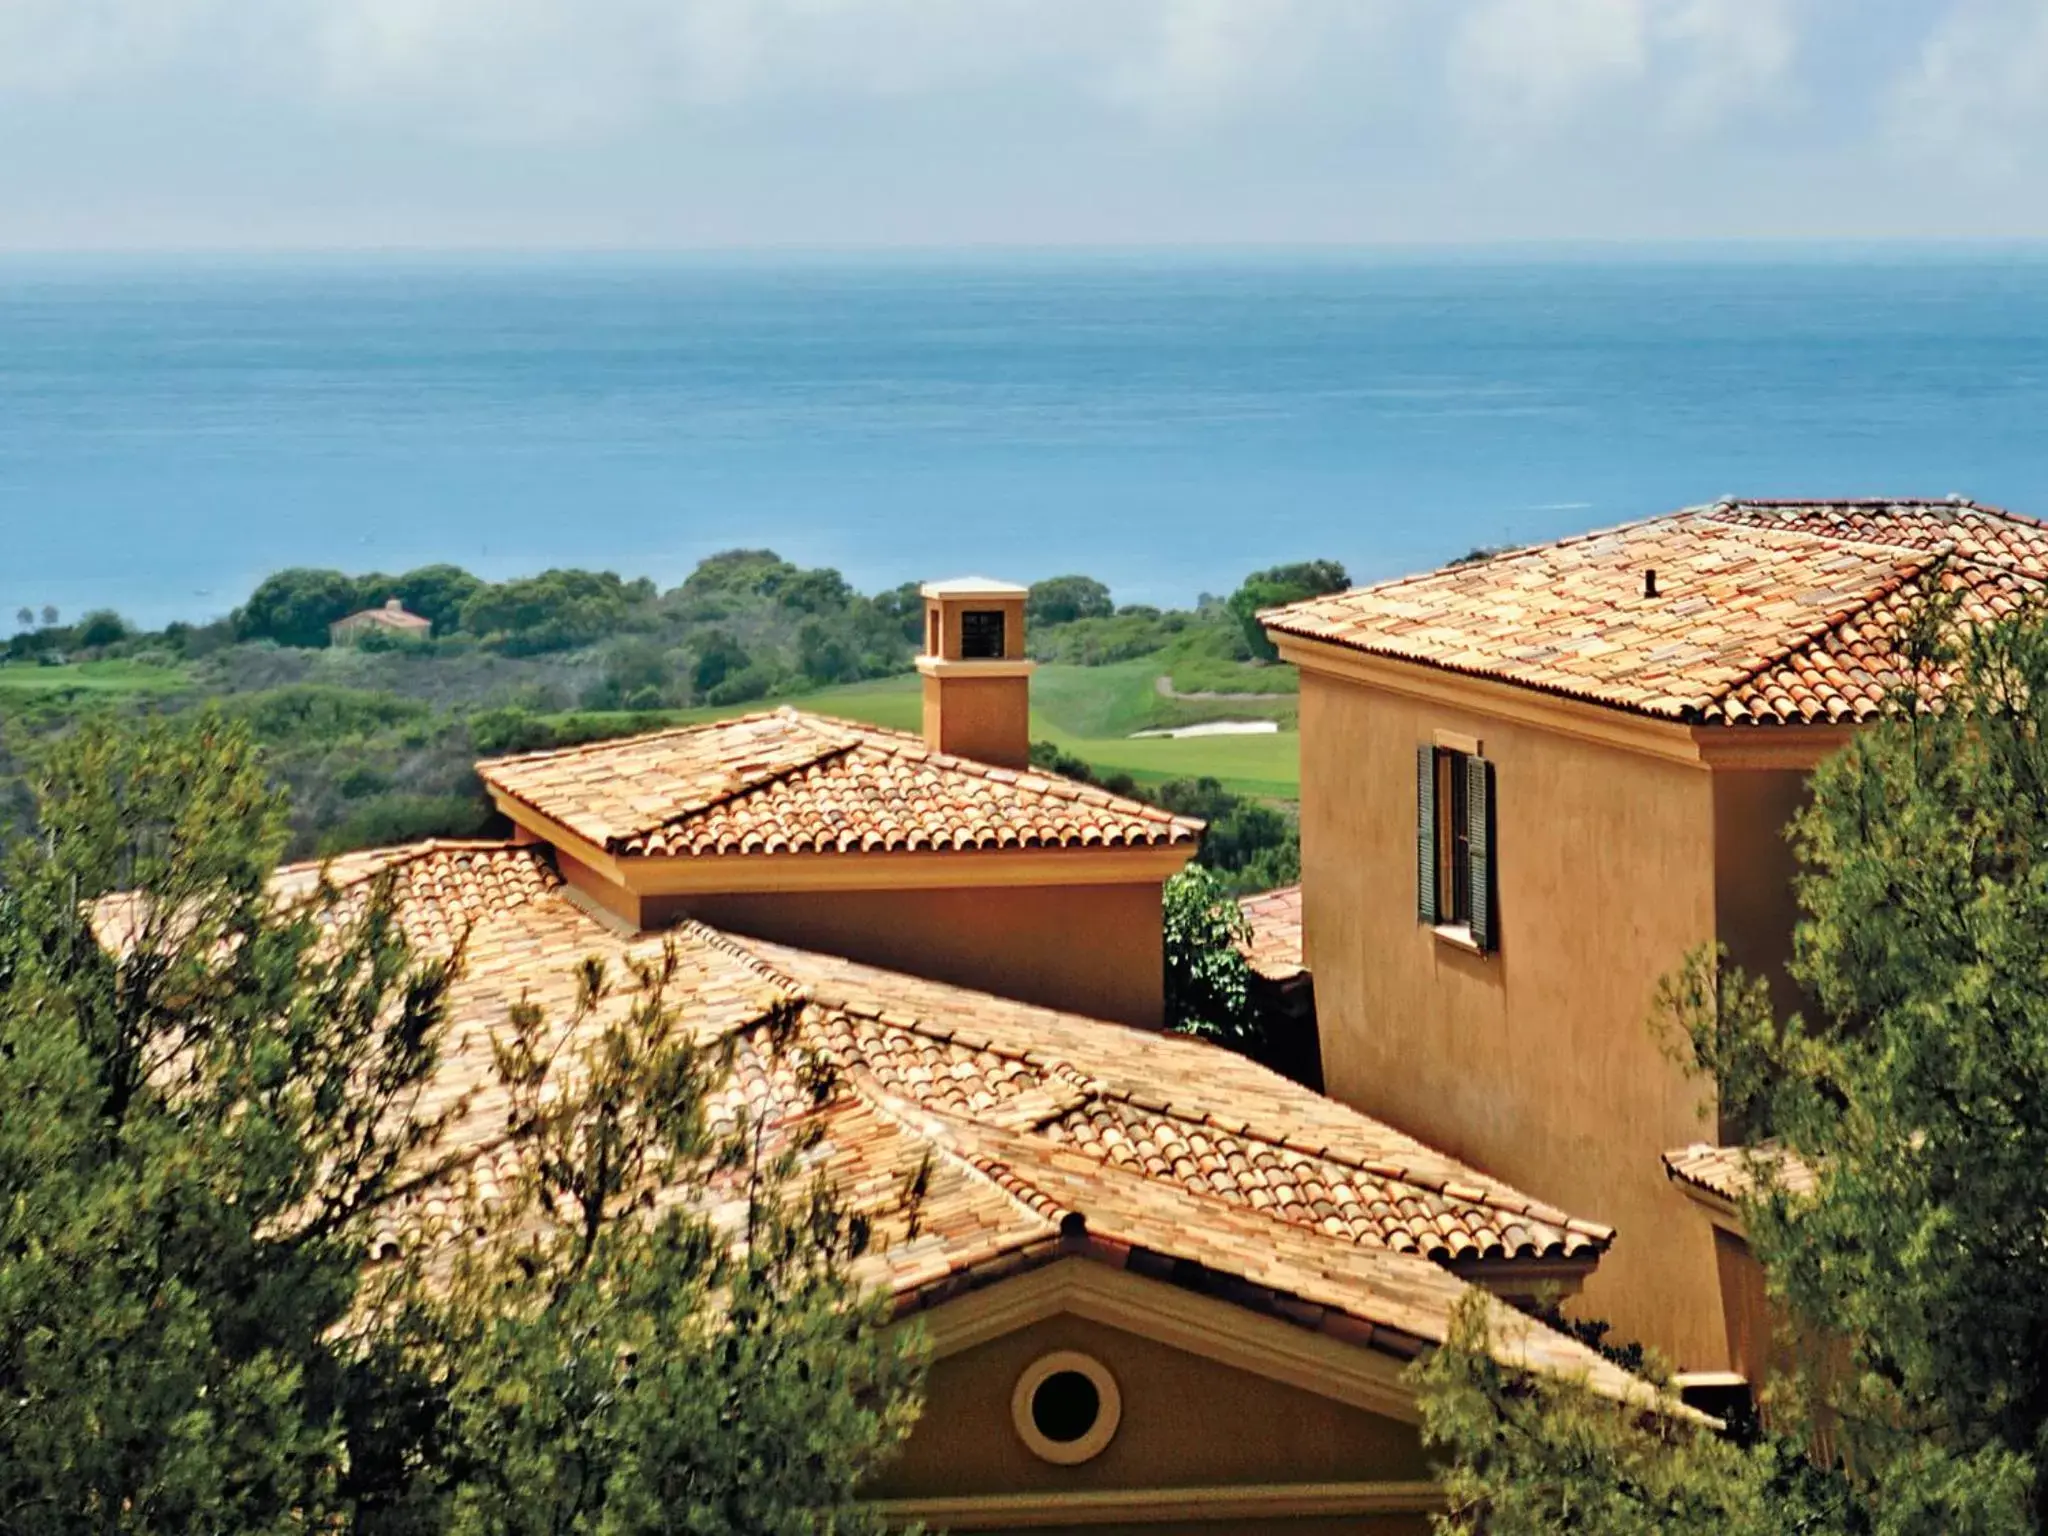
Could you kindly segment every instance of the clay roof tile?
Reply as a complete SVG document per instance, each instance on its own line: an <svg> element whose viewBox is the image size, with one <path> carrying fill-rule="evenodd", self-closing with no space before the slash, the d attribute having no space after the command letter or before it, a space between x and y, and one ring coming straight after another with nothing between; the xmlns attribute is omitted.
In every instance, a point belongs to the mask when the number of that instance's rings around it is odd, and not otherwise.
<svg viewBox="0 0 2048 1536"><path fill-rule="evenodd" d="M1877 715L1897 687L1938 693L1945 679L1908 676L1889 639L1913 601L1939 588L1957 597L1965 623L2005 614L2048 585L2048 524L1961 501L1745 502L1720 503L1292 605L1262 616L1271 631L1498 680L1653 716L1728 725L1850 723Z"/></svg>

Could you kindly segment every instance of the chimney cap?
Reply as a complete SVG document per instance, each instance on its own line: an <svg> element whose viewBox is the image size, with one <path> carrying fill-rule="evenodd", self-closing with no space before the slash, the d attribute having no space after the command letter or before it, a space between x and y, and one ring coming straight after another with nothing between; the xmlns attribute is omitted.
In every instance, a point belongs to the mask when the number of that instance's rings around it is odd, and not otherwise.
<svg viewBox="0 0 2048 1536"><path fill-rule="evenodd" d="M964 576L941 581L924 583L919 591L925 599L978 598L1013 600L1028 598L1028 587L980 576Z"/></svg>

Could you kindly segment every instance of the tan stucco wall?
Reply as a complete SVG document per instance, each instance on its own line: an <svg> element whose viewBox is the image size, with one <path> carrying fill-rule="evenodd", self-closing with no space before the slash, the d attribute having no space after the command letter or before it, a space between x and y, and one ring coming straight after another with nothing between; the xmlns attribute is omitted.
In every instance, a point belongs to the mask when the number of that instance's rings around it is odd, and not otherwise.
<svg viewBox="0 0 2048 1536"><path fill-rule="evenodd" d="M966 889L747 894L647 900L647 922L660 925L686 913L715 926L1095 1017L1149 1027L1163 1023L1163 946L1160 884L1092 886L1025 886Z"/></svg>
<svg viewBox="0 0 2048 1536"><path fill-rule="evenodd" d="M924 739L938 750L977 761L1012 767L1025 767L1029 757L1029 678L1021 677L926 676L923 680Z"/></svg>
<svg viewBox="0 0 2048 1536"><path fill-rule="evenodd" d="M900 1459L872 1490L873 1497L898 1498L1008 1493L1427 1479L1430 1470L1416 1428L1127 1332L1068 1314L1032 1324L934 1363L923 1416ZM1098 1457L1077 1467L1056 1467L1033 1456L1013 1429L1009 1399L1019 1375L1044 1353L1077 1349L1099 1360L1117 1380L1123 1416L1116 1437ZM1427 1520L1417 1517L1290 1522L1269 1527L1289 1531L1425 1531ZM1256 1522L1137 1526L1151 1536L1175 1530L1264 1530ZM1120 1527L1090 1526L1093 1536Z"/></svg>
<svg viewBox="0 0 2048 1536"><path fill-rule="evenodd" d="M1769 978L1775 1005L1782 1011L1805 1007L1805 997L1786 972L1798 910L1792 884L1796 861L1784 831L1807 798L1807 775L1800 770L1717 770L1713 775L1716 858L1716 919L1719 938L1743 970Z"/></svg>
<svg viewBox="0 0 2048 1536"><path fill-rule="evenodd" d="M1306 961L1315 977L1327 1091L1566 1210L1616 1226L1619 1238L1571 1310L1611 1321L1618 1337L1653 1343L1679 1368L1725 1368L1727 1345L1710 1229L1664 1175L1660 1153L1714 1132L1695 1115L1700 1093L1665 1058L1647 1025L1658 980L1715 931L1714 781L1708 771L1306 672L1301 701ZM1499 951L1484 957L1455 948L1415 922L1415 750L1440 730L1479 738L1496 774Z"/></svg>
<svg viewBox="0 0 2048 1536"><path fill-rule="evenodd" d="M1723 1295L1724 1314L1731 1368L1758 1386L1787 1362L1774 1347L1774 1321L1762 1269L1742 1237L1716 1226L1714 1233L1717 1268Z"/></svg>

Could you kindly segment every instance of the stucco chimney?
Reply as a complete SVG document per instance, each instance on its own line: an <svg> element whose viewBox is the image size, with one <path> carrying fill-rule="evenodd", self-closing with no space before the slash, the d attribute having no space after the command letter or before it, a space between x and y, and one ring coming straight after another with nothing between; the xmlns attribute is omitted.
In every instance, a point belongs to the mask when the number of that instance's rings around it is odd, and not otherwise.
<svg viewBox="0 0 2048 1536"><path fill-rule="evenodd" d="M1026 588L977 576L924 584L925 644L916 664L923 677L923 738L937 750L1001 766L1026 767L1029 754L1029 678L1034 664L1024 657Z"/></svg>

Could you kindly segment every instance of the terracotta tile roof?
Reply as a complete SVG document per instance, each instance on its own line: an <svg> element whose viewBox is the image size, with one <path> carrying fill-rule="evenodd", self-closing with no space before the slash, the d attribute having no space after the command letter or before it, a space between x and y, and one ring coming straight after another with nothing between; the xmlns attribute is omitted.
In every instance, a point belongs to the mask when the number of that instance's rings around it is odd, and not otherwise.
<svg viewBox="0 0 2048 1536"><path fill-rule="evenodd" d="M783 710L613 742L483 762L477 769L487 784L614 854L658 856L1195 845L1201 823L1055 776L996 767L937 752L915 736Z"/></svg>
<svg viewBox="0 0 2048 1536"><path fill-rule="evenodd" d="M1264 615L1268 629L1671 719L1726 724L1840 724L1871 718L1906 681L1890 638L1914 600L1938 588L1958 596L1964 623L2008 614L2048 582L2048 525L1970 502L1725 502L1293 605ZM1948 679L1930 676L1916 685L1937 694ZM1655 594L1646 596L1645 577L1655 571Z"/></svg>
<svg viewBox="0 0 2048 1536"><path fill-rule="evenodd" d="M877 1068L873 1047L842 1063L849 1072L875 1070L881 1089L926 1109L962 1114L962 1087L980 1095L1000 1083L1002 1096L965 1118L1022 1131L1156 1182L1178 1185L1325 1236L1437 1259L1594 1258L1612 1241L1610 1229L1569 1217L1233 1053L1185 1037L1128 1029L760 941L725 940L744 947L822 1006L870 1031L892 1035L896 1065Z"/></svg>
<svg viewBox="0 0 2048 1536"><path fill-rule="evenodd" d="M1249 926L1249 938L1239 945L1252 972L1273 982L1286 982L1304 973L1302 926L1302 889L1299 884L1242 897L1239 904Z"/></svg>
<svg viewBox="0 0 2048 1536"><path fill-rule="evenodd" d="M492 1069L491 1036L522 997L565 1019L576 996L578 962L593 954L613 969L674 951L673 1003L701 1037L732 1041L735 1067L721 1114L746 1103L768 1124L817 1132L810 1159L874 1225L865 1272L908 1312L1037 1264L1076 1254L1156 1274L1406 1357L1441 1339L1468 1282L1448 1268L1468 1260L1596 1260L1612 1239L1610 1229L1570 1217L1236 1055L1191 1039L1139 1031L685 923L664 935L622 936L568 897L540 847L434 843L336 861L327 871L346 899L387 869L396 873L401 919L431 952L467 932L466 968L453 994L443 1060L424 1107L452 1116L439 1171L394 1214L380 1246L401 1243L419 1220L451 1217L466 1190L486 1195L511 1176L504 1140L507 1108ZM1583 1373L1617 1395L1641 1389L1595 1354L1499 1305L1503 1352L1537 1367ZM791 1051L829 1062L834 1086L821 1104L795 1072ZM306 869L281 871L280 890L309 891Z"/></svg>
<svg viewBox="0 0 2048 1536"><path fill-rule="evenodd" d="M1757 1171L1768 1168L1790 1194L1811 1193L1818 1185L1812 1168L1796 1155L1769 1143L1751 1147L1698 1143L1662 1154L1668 1176L1675 1181L1736 1204L1755 1191Z"/></svg>

